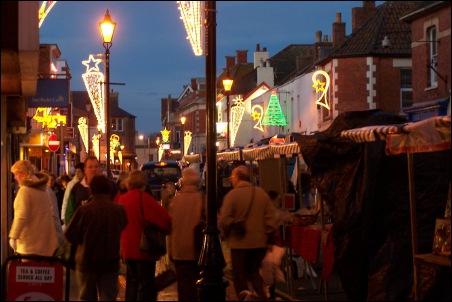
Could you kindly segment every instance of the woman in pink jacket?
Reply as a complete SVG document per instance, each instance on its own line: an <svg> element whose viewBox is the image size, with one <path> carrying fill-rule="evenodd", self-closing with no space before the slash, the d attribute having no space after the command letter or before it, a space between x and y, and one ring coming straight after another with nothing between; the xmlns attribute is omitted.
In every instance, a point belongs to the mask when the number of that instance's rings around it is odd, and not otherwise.
<svg viewBox="0 0 452 302"><path fill-rule="evenodd" d="M127 215L128 223L121 236L121 242L122 258L125 260L127 269L125 299L127 301L156 301L157 297L157 292L155 284L155 276L156 262L163 255L151 255L141 252L139 247L142 230L142 219L151 222L164 230L169 235L172 229L171 218L166 210L149 194L145 190L147 182L147 177L146 173L140 170L134 170L129 175L126 181L127 192L118 198L118 203L124 205ZM141 210L141 202L143 205L143 214Z"/></svg>

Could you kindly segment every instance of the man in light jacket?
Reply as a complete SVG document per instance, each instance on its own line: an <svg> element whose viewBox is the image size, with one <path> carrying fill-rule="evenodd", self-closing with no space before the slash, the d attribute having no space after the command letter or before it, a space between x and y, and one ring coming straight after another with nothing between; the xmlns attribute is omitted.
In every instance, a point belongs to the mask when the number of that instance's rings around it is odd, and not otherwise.
<svg viewBox="0 0 452 302"><path fill-rule="evenodd" d="M231 174L231 182L234 188L225 195L220 211L218 223L220 228L224 234L228 234L225 238L227 244L231 251L231 259L235 289L237 296L242 300L254 291L260 300L267 300L264 291L263 280L259 273L259 268L268 248L270 245L274 233L277 228L277 223L275 217L274 207L266 191L259 187L253 185L250 181L249 168L243 165L235 168ZM233 223L246 217L246 232L244 236L239 236L233 232L225 232L230 226ZM248 281L252 284L253 290L248 289Z"/></svg>

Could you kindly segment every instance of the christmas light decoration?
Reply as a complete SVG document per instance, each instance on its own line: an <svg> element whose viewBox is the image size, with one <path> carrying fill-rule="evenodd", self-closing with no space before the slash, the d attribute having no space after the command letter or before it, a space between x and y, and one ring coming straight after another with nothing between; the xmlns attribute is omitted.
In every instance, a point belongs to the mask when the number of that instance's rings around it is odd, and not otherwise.
<svg viewBox="0 0 452 302"><path fill-rule="evenodd" d="M54 115L51 114L52 110L52 108L48 107L38 107L33 117L33 119L40 123L42 123L42 129L54 129L59 125L63 124L64 126L66 123L66 117L67 116L58 114Z"/></svg>
<svg viewBox="0 0 452 302"><path fill-rule="evenodd" d="M91 53L88 60L82 61L82 64L86 66L86 72L82 76L86 88L92 104L92 107L95 113L98 123L98 124L102 126L102 132L105 133L105 120L104 97L104 74L100 71L98 65L103 61L100 59L94 59L94 57ZM94 68L89 66L94 62Z"/></svg>
<svg viewBox="0 0 452 302"><path fill-rule="evenodd" d="M261 123L264 126L286 126L286 120L284 115L282 112L278 97L276 91L272 91L269 102Z"/></svg>
<svg viewBox="0 0 452 302"><path fill-rule="evenodd" d="M321 91L322 93L318 99L316 100L316 104L323 106L329 110L330 110L328 99L327 100L328 92L327 94L330 84L330 78L328 74L324 71L322 70L317 70L312 76L312 81L313 83L312 87L314 87L316 91L314 92L318 93ZM326 82L322 82L318 79L317 78L318 75L322 75L326 78ZM323 98L323 103L322 101Z"/></svg>
<svg viewBox="0 0 452 302"><path fill-rule="evenodd" d="M190 145L192 140L192 132L190 131L185 131L184 140L184 154L182 155L186 155L188 150L189 150Z"/></svg>
<svg viewBox="0 0 452 302"><path fill-rule="evenodd" d="M78 127L82 140L83 143L85 147L85 149L88 153L88 135L89 137L87 121L85 117L80 117L78 120Z"/></svg>
<svg viewBox="0 0 452 302"><path fill-rule="evenodd" d="M262 119L263 113L264 111L262 106L260 105L254 105L251 110L252 114L251 115L253 119L253 120L257 120L256 125L255 123L254 128L259 130L262 132L264 132L262 125Z"/></svg>
<svg viewBox="0 0 452 302"><path fill-rule="evenodd" d="M243 98L239 95L238 97L234 98L233 103L234 101L234 106L231 107L231 127L230 125L231 133L231 140L230 142L231 146L234 146L236 135L238 131L240 125L242 121L243 115L245 111L245 109L243 105Z"/></svg>
<svg viewBox="0 0 452 302"><path fill-rule="evenodd" d="M170 143L169 136L169 135L171 131L166 129L166 128L165 126L164 130L160 131L162 135L162 144L168 144Z"/></svg>
<svg viewBox="0 0 452 302"><path fill-rule="evenodd" d="M195 55L200 56L204 54L203 47L204 35L203 30L204 30L202 14L203 12L203 6L202 8L203 1L177 1L178 7L180 11L181 15L180 19L182 19L188 36L187 37L191 44Z"/></svg>
<svg viewBox="0 0 452 302"><path fill-rule="evenodd" d="M38 14L39 24L39 28L40 28L47 15L48 15L50 11L56 3L58 1L43 1L40 8L39 9Z"/></svg>

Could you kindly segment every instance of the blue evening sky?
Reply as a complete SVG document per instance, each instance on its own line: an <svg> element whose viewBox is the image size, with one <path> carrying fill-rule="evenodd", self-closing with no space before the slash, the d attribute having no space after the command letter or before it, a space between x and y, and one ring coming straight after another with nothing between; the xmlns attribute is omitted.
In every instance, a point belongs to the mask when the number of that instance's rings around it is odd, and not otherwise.
<svg viewBox="0 0 452 302"><path fill-rule="evenodd" d="M58 1L52 9L40 29L40 44L57 44L62 54L60 58L67 61L72 77L70 90L86 90L81 75L87 70L82 61L88 59L89 54L105 53L98 26L108 9L112 19L117 25L112 47L110 51L110 81L114 83L125 83L125 85L111 85L112 90L119 92L119 107L136 116L136 130L141 134L153 133L162 130L160 119L160 104L162 98L170 97L177 98L182 92L184 86L190 83L191 78L205 77L205 56L198 57L194 55L183 24L176 1ZM248 50L248 62L252 62L256 44L260 44L261 51L265 46L271 57L291 44L312 44L315 40L315 32L319 30L330 39L332 27L337 12L342 13L342 22L346 22L346 35L351 34L351 11L353 7L361 7L364 1L217 1L217 75L221 73L226 61L225 56L234 56L237 50ZM376 1L377 6L385 1Z"/></svg>

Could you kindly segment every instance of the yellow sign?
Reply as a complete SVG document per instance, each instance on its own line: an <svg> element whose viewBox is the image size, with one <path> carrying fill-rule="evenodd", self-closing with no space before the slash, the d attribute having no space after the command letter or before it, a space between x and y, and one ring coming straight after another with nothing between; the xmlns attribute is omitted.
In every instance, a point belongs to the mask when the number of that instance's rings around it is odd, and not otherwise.
<svg viewBox="0 0 452 302"><path fill-rule="evenodd" d="M35 147L27 149L29 150L28 153L29 157L42 157L42 148L40 147Z"/></svg>

